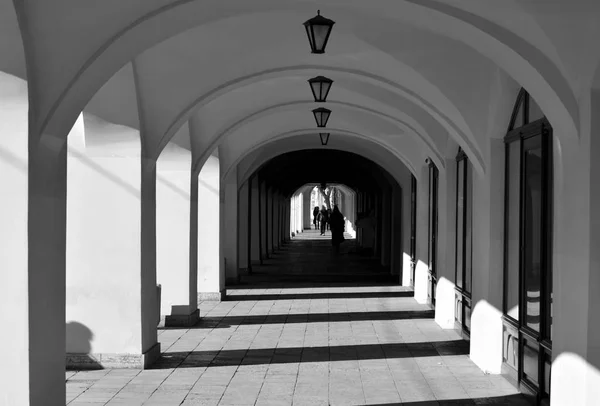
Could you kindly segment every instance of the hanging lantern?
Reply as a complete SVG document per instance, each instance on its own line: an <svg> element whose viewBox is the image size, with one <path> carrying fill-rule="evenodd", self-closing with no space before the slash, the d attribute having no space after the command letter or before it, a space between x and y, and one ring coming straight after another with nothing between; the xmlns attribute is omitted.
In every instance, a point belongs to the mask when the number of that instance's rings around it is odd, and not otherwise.
<svg viewBox="0 0 600 406"><path fill-rule="evenodd" d="M327 97L331 87L333 80L330 79L323 76L318 76L308 80L315 102L326 102Z"/></svg>
<svg viewBox="0 0 600 406"><path fill-rule="evenodd" d="M318 127L325 127L330 116L331 112L331 110L321 107L318 108L313 110L312 111L314 116Z"/></svg>
<svg viewBox="0 0 600 406"><path fill-rule="evenodd" d="M319 9L316 16L308 20L304 24L309 41L312 53L319 54L323 54L333 26L335 22L320 15L320 11Z"/></svg>
<svg viewBox="0 0 600 406"><path fill-rule="evenodd" d="M329 138L330 134L331 133L319 133L319 134L321 141L321 145L326 146L328 143Z"/></svg>

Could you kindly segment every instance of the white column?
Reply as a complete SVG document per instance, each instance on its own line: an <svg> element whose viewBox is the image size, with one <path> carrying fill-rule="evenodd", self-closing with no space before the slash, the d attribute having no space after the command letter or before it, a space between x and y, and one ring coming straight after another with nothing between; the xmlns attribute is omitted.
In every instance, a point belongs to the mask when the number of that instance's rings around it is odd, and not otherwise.
<svg viewBox="0 0 600 406"><path fill-rule="evenodd" d="M220 258L220 220L221 216L220 193L220 176L219 159L211 155L200 171L198 178L198 251L197 255L198 261L198 300L220 300L225 292L225 282L224 273L221 273Z"/></svg>
<svg viewBox="0 0 600 406"><path fill-rule="evenodd" d="M28 103L27 82L0 71L0 246L0 285L2 289L0 296L0 322L4 333L0 335L0 346L6 350L0 365L0 403L12 405L44 404L41 400L45 398L50 404L65 404L64 365L64 272L54 268L30 268L28 262L28 172L29 168ZM32 348L35 354L30 354L30 322L36 324L45 312L38 312L29 304L39 300L43 302L47 298L51 300L46 306L53 306L57 316L50 319L50 329L44 333L44 338L49 338L49 347L42 345L41 338L37 343L41 348ZM28 283L28 277L36 278L39 272L49 273L50 283L48 289L37 292L40 296L34 297ZM59 353L49 353L51 365L44 365L46 359L35 357L42 348ZM30 402L30 397L38 402Z"/></svg>
<svg viewBox="0 0 600 406"><path fill-rule="evenodd" d="M290 200L291 199L287 198L283 200L284 210L284 214L283 218L284 224L284 235L283 237L285 242L289 241L290 239L290 213L291 205Z"/></svg>
<svg viewBox="0 0 600 406"><path fill-rule="evenodd" d="M250 261L248 249L248 246L250 239L249 219L251 219L251 215L249 203L250 195L249 193L250 189L249 181L246 181L239 190L238 207L238 266L240 270L245 270L247 271L250 266Z"/></svg>
<svg viewBox="0 0 600 406"><path fill-rule="evenodd" d="M427 303L428 275L428 192L428 169L427 165L421 165L421 175L418 180L417 195L417 233L415 277L414 284L415 300L420 303Z"/></svg>
<svg viewBox="0 0 600 406"><path fill-rule="evenodd" d="M273 243L274 237L273 226L274 220L273 211L274 201L273 192L273 188L269 187L267 190L266 196L267 208L266 206L267 228L267 251L269 255L273 253Z"/></svg>
<svg viewBox="0 0 600 406"><path fill-rule="evenodd" d="M483 370L492 373L500 373L502 360L502 315L503 301L504 225L504 191L505 145L502 139L490 139L490 159L485 176L473 171L473 222L473 251L472 300L473 306L471 320L471 347L470 358Z"/></svg>
<svg viewBox="0 0 600 406"><path fill-rule="evenodd" d="M345 205L344 214L346 218L346 232L355 239L357 234L355 226L356 218L356 210L357 212L356 202L357 196L355 192L350 191L348 195L345 195L344 202Z"/></svg>
<svg viewBox="0 0 600 406"><path fill-rule="evenodd" d="M292 231L296 236L298 233L298 215L299 217L298 210L298 197L297 195L293 195L292 200L292 206L293 210L292 219Z"/></svg>
<svg viewBox="0 0 600 406"><path fill-rule="evenodd" d="M67 366L75 368L104 367L144 367L153 362L160 354L156 331L159 318L156 279L156 163L140 156L140 136L137 130L100 122L96 118L80 116L68 140L68 181L66 235L66 338ZM119 146L101 143L109 132L113 138L118 134Z"/></svg>
<svg viewBox="0 0 600 406"><path fill-rule="evenodd" d="M398 281L400 284L403 272L402 265L404 235L403 234L403 194L404 190L398 185L394 185L391 198L392 219L391 232L391 250L390 267L392 275L398 275Z"/></svg>
<svg viewBox="0 0 600 406"><path fill-rule="evenodd" d="M298 223L297 228L298 226L298 232L303 232L304 222L305 224L304 215L305 211L304 210L304 197L302 193L300 193L298 197Z"/></svg>
<svg viewBox="0 0 600 406"><path fill-rule="evenodd" d="M191 214L194 210L197 213L197 186L192 198L191 187L191 152L178 147L174 144L169 144L162 153L157 163L157 281L161 286L161 315L165 315L165 326L190 326L195 324L198 320L199 315L197 305L197 263L190 264L192 243L190 236L197 233L197 215L192 222ZM198 244L194 238L194 255Z"/></svg>
<svg viewBox="0 0 600 406"><path fill-rule="evenodd" d="M408 170L402 184L402 222L403 238L402 269L402 275L401 282L402 286L411 286L412 259L410 254L411 242L411 199L412 187L411 185L412 175Z"/></svg>
<svg viewBox="0 0 600 406"><path fill-rule="evenodd" d="M308 193L301 194L302 198L302 220L301 227L300 231L302 232L306 229L311 229L312 225L312 208L310 202L310 191L306 192Z"/></svg>
<svg viewBox="0 0 600 406"><path fill-rule="evenodd" d="M259 186L257 177L253 176L251 179L251 222L251 241L250 239L251 247L251 265L258 264L260 263L260 233L259 229L260 225L259 220Z"/></svg>
<svg viewBox="0 0 600 406"><path fill-rule="evenodd" d="M295 228L294 224L295 218L295 197L293 196L289 199L290 201L290 211L289 220L290 226L289 235L290 239L292 236L291 232L294 232L294 228Z"/></svg>
<svg viewBox="0 0 600 406"><path fill-rule="evenodd" d="M278 221L279 223L278 216L278 194L276 190L273 190L272 198L271 217L272 249L274 253L279 248L278 243Z"/></svg>
<svg viewBox="0 0 600 406"><path fill-rule="evenodd" d="M302 213L302 195L300 194L296 196L296 226L295 230L297 234L301 233L303 228L302 223L303 223L302 218L303 218Z"/></svg>
<svg viewBox="0 0 600 406"><path fill-rule="evenodd" d="M391 193L387 188L381 195L382 201L382 206L381 204L382 211L381 215L382 217L381 248L381 264L384 266L391 266L391 251L392 243L391 239L392 225L392 220Z"/></svg>
<svg viewBox="0 0 600 406"><path fill-rule="evenodd" d="M238 188L236 171L231 171L227 178L222 180L221 199L221 211L222 215L221 228L221 242L222 260L221 265L224 269L226 284L235 284L239 282L238 255L238 222L237 218L238 212Z"/></svg>
<svg viewBox="0 0 600 406"><path fill-rule="evenodd" d="M551 405L596 405L600 396L600 304L599 292L600 288L600 186L598 180L600 169L598 158L600 154L600 90L593 89L589 97L582 97L581 104L582 129L578 140L566 141L563 133L553 139L554 178L553 305L552 353L553 357L551 384Z"/></svg>
<svg viewBox="0 0 600 406"><path fill-rule="evenodd" d="M261 255L263 260L268 259L268 234L267 201L267 187L265 182L261 182L260 187L260 216L261 238Z"/></svg>
<svg viewBox="0 0 600 406"><path fill-rule="evenodd" d="M455 248L456 234L455 230L456 204L456 159L445 159L445 170L439 170L438 199L438 231L436 275L437 273L435 320L442 328L449 329L454 328L455 310Z"/></svg>

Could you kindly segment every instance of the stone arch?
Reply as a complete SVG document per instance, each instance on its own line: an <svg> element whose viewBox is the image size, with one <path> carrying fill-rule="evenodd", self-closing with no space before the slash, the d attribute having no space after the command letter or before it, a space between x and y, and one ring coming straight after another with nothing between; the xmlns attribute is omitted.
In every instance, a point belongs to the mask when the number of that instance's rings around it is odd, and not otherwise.
<svg viewBox="0 0 600 406"><path fill-rule="evenodd" d="M241 176L239 184L243 184L254 172L271 159L283 153L299 150L296 146L291 145L285 141L286 139L303 137L310 134L314 136L314 130L300 130L282 134L263 143L256 146L239 157L226 168L223 175L225 176L229 173L254 152L257 151L270 144L279 144L280 148L278 151L269 152L267 156L249 166ZM391 151L384 146L378 144L373 140L358 134L345 133L345 135L360 140L358 145L363 141L366 148L362 149L358 148L354 149L343 146L336 149L357 154L375 162L391 175L395 181L401 184L403 178L395 171L399 166L394 166L380 160L373 151L378 151L391 160L400 160L409 171L419 178L418 172L405 157ZM376 147L372 150L368 147ZM300 149L309 149L305 147Z"/></svg>
<svg viewBox="0 0 600 406"><path fill-rule="evenodd" d="M204 155L215 148L222 142L221 140L227 137L243 127L250 122L262 118L266 117L276 112L289 109L298 106L305 106L309 107L314 106L314 103L308 102L295 102L287 104L273 106L259 111L250 116L244 118L230 126L215 137L208 148ZM409 132L415 132L418 139L426 138L430 140L429 135L420 135L414 127L402 121L365 107L346 103L334 102L327 102L333 105L341 106L350 110L364 112L379 119L387 121ZM443 157L434 145L430 142L424 142L425 151L443 167ZM199 163L195 162L193 167L197 167ZM317 132L318 130L313 129L313 132Z"/></svg>
<svg viewBox="0 0 600 406"><path fill-rule="evenodd" d="M535 47L486 19L460 9L430 1L417 3L412 1L397 5L401 11L392 17L459 40L490 58L524 85L537 100L541 100L541 106L550 118L556 121L555 127L562 126L565 134L577 134L577 102L565 80L551 60ZM201 15L201 7L197 2L180 1L149 12L112 35L82 64L82 68L65 85L60 93L54 98L46 112L39 112L37 133L59 133L60 123L71 124L78 109L68 104L76 105L89 98L110 75L135 55L163 40L200 24L194 16ZM345 10L342 5L331 9ZM295 10L292 5L285 10ZM173 28L176 20L178 26Z"/></svg>
<svg viewBox="0 0 600 406"><path fill-rule="evenodd" d="M472 155L474 164L478 171L483 173L485 169L481 151L474 137L464 119L456 108L452 111L445 111L437 106L433 100L427 100L415 91L401 84L380 75L361 70L338 67L311 65L296 65L267 70L251 74L219 85L197 98L185 108L181 112L168 126L160 141L159 150L167 143L180 126L184 125L196 111L209 103L230 92L243 87L256 84L271 79L295 75L307 75L313 73L330 74L347 77L352 80L365 82L374 86L391 90L422 109L434 118L455 140L458 144L463 145L465 150ZM417 134L433 145L431 137L422 129L410 128ZM438 97L444 100L444 105L453 104L439 91ZM408 127L413 127L406 123Z"/></svg>

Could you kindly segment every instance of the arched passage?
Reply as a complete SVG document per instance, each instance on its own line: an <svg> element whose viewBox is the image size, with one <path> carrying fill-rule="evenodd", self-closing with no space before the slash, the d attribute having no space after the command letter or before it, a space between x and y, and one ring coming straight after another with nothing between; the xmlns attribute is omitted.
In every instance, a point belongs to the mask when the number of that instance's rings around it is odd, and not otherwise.
<svg viewBox="0 0 600 406"><path fill-rule="evenodd" d="M133 131L139 131L141 147L131 155L140 162L136 169L117 173L118 180L135 177L141 208L126 221L139 221L139 233L131 233L141 253L131 267L143 270L136 320L143 335L141 353L154 347L157 192L156 159L189 118L191 134L186 150L196 164L192 178L219 154L215 178L219 188L206 188L220 209L213 222L235 227L231 211L220 210L238 193L240 176L291 145L310 149L296 139L315 131L306 124L305 86L285 100L264 91L266 99L249 109L234 103L226 120L211 114L241 93L263 90L285 84L302 83L308 75L325 73L349 79L335 105L343 122L332 126L332 140L344 136L338 148L350 152L373 148L369 158L386 168L378 179L359 178L355 188L375 188L401 180L392 164L400 160L417 179L417 207L437 207L431 196L439 197L439 255L451 293L456 253L452 242L459 229L452 215L457 204L454 152L460 145L477 171L473 177L477 282L473 293L483 321L473 336L477 364L488 372L499 373L502 355L497 351L502 333L489 326L500 319L503 298L499 291L502 259L501 211L505 128L498 130L513 91L522 85L537 101L552 127L555 162L553 258L557 271L552 363L574 354L593 366L568 361L552 376L554 402L585 404L594 401L596 329L590 328L597 305L594 294L595 191L594 187L596 86L593 78L597 65L598 6L588 2L565 4L503 2L486 6L466 2L449 5L434 1L382 2L376 9L368 4L326 2L327 14L339 21L326 56L309 55L299 22L314 14L314 3L261 1L255 4L181 1L166 4L160 0L122 4L109 1L99 5L63 0L56 2L3 3L0 7L0 43L2 81L3 141L0 149L6 190L3 240L10 249L0 258L19 278L9 279L9 307L21 308L18 316L2 314L3 323L15 326L19 337L6 339L16 355L7 363L18 370L2 374L10 384L19 378L24 397L2 388L15 403L62 403L63 336L64 284L70 229L67 196L68 133L80 131L79 117L95 107L128 123ZM416 228L432 236L435 213L429 212ZM221 260L231 255L214 246L215 269L232 265ZM120 83L129 98L104 97ZM119 152L119 141L107 134L108 155ZM438 306L435 319L446 328L453 321L450 312L441 320ZM428 157L435 163L439 177L423 165ZM271 187L271 195L284 202L287 194ZM383 237L376 236L375 250L386 251ZM111 79L119 69L127 72L125 81ZM15 306L11 301L15 298L27 298L27 306ZM259 118L252 115L274 106L273 113ZM244 125L222 138L227 129L244 120ZM127 100L127 109L120 111L118 100ZM385 213L384 199L373 199ZM95 257L91 254L79 263L84 266ZM112 126L123 122L100 117ZM572 331L588 331L572 340ZM18 79L5 81L4 71ZM365 96L351 101L352 92ZM483 347L482 337L494 337ZM282 179L269 176L274 185Z"/></svg>

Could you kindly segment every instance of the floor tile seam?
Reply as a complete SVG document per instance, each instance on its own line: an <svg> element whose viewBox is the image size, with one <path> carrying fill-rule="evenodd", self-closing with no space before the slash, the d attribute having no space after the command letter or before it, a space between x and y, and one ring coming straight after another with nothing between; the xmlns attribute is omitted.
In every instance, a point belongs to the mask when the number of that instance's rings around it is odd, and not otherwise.
<svg viewBox="0 0 600 406"><path fill-rule="evenodd" d="M226 340L224 341L222 347L221 345L221 350L219 350L219 354L221 352L223 348L237 330L239 327L239 325L236 325L234 329ZM206 338L214 331L216 331L216 327L213 327L209 332L206 337L203 338L194 349L193 351L197 351L197 349ZM224 317L228 316L239 303L237 303L229 309L229 311L222 317ZM214 306L217 307L218 305Z"/></svg>
<svg viewBox="0 0 600 406"><path fill-rule="evenodd" d="M143 370L140 370L137 374L133 375L122 388L117 391L105 404L105 405L109 403L126 387L138 376L140 375Z"/></svg>
<svg viewBox="0 0 600 406"><path fill-rule="evenodd" d="M362 399L364 402L365 405L366 403L366 394L364 390L364 386L361 372L360 367L360 365L358 365L358 370L361 381L361 383L360 388L361 386ZM331 376L331 369L332 363L330 360L329 364L329 368L330 374ZM356 361L358 362L358 358ZM331 378L330 381L331 383Z"/></svg>
<svg viewBox="0 0 600 406"><path fill-rule="evenodd" d="M394 374L389 362L389 358L386 357L386 364L388 368L388 370L392 378L393 383L395 387L401 402L403 402L402 394L398 385L398 380L394 378ZM423 379L427 384L427 387L431 390L432 390L424 376L419 368L417 372L412 373L416 375L418 373ZM414 357L410 357L410 358L414 360Z"/></svg>

